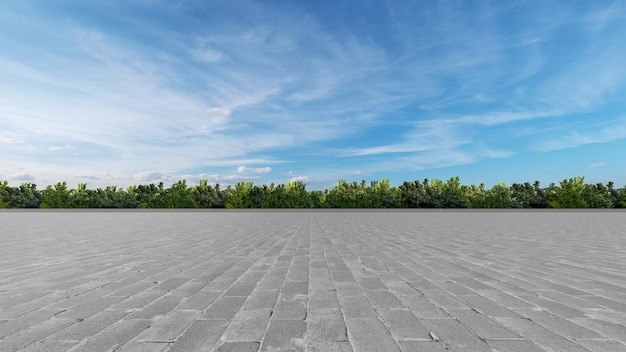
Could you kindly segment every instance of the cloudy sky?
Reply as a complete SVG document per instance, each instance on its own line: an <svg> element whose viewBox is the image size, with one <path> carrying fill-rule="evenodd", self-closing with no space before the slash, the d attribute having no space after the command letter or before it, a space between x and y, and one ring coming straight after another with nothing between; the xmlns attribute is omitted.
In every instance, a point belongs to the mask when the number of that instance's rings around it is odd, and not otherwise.
<svg viewBox="0 0 626 352"><path fill-rule="evenodd" d="M254 1L148 0L90 1L75 0L8 0L0 2L0 179L15 185L28 181L41 187L65 180L71 188L84 181L89 188L163 182L168 186L182 178L195 185L200 178L225 185L243 181L285 183L295 179L307 182L309 189L331 187L339 180L378 180L388 177L395 186L405 181L460 176L462 184L539 181L544 185L574 176L584 176L586 182L614 182L620 187L626 181L626 1L411 1Z"/></svg>

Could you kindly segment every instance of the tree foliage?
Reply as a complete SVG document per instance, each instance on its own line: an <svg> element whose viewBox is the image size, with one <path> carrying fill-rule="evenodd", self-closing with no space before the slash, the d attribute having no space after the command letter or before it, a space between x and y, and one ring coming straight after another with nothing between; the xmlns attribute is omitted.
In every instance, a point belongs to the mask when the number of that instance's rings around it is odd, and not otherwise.
<svg viewBox="0 0 626 352"><path fill-rule="evenodd" d="M388 179L366 182L340 180L332 189L307 191L305 183L297 181L277 185L273 184L255 185L251 182L241 182L222 190L219 184L211 185L204 178L195 186L188 186L186 180L177 181L167 189L163 183L133 186L124 189L113 186L89 190L86 183L79 183L75 189L68 189L66 182L60 182L39 191L35 184L26 182L16 187L11 187L7 181L0 182L0 208L7 208L606 208L626 208L626 187L616 189L613 182L606 183L585 184L583 176L563 180L557 185L553 183L546 187L541 187L539 181L512 184L509 188L505 183L499 183L486 190L484 185L462 185L458 176L444 181L438 179L404 182L398 187L393 187Z"/></svg>

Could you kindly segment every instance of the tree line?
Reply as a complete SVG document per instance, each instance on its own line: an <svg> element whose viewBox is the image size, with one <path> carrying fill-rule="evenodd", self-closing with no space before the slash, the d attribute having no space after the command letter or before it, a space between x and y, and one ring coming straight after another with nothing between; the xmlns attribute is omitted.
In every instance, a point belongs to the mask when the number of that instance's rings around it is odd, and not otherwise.
<svg viewBox="0 0 626 352"><path fill-rule="evenodd" d="M553 183L546 187L541 187L539 181L512 184L509 188L502 182L487 190L484 185L462 185L457 176L446 181L437 179L406 182L397 187L391 186L389 180L352 182L341 179L333 189L307 191L304 183L297 181L284 184L255 185L251 182L241 182L223 189L218 185L210 185L207 180L201 180L197 186L188 186L185 180L179 180L166 189L163 183L126 187L109 186L105 188L88 189L86 183L81 183L74 189L68 189L66 182L60 182L39 191L34 183L25 182L16 187L9 186L8 181L0 182L0 208L483 208L626 208L626 187L615 189L613 182L590 184L584 184L584 177L576 177L563 180L557 185Z"/></svg>

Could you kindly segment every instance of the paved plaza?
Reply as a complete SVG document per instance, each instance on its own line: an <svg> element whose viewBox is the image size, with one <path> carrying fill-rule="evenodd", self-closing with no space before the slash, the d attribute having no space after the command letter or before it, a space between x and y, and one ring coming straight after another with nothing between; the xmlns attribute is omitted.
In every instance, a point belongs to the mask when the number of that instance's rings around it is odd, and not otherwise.
<svg viewBox="0 0 626 352"><path fill-rule="evenodd" d="M0 351L86 351L155 352L160 351L279 352L292 351L365 352L470 351L530 352L537 351L626 351L626 213L617 211L302 211L38 211L0 211Z"/></svg>

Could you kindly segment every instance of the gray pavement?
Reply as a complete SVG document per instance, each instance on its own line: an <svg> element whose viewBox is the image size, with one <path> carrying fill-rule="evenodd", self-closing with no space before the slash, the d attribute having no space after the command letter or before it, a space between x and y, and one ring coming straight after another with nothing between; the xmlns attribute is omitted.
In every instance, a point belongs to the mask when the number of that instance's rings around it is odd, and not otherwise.
<svg viewBox="0 0 626 352"><path fill-rule="evenodd" d="M626 351L626 212L575 211L525 212L446 211L250 212L238 211L150 212L0 211L0 351L151 351L274 351L377 351Z"/></svg>

